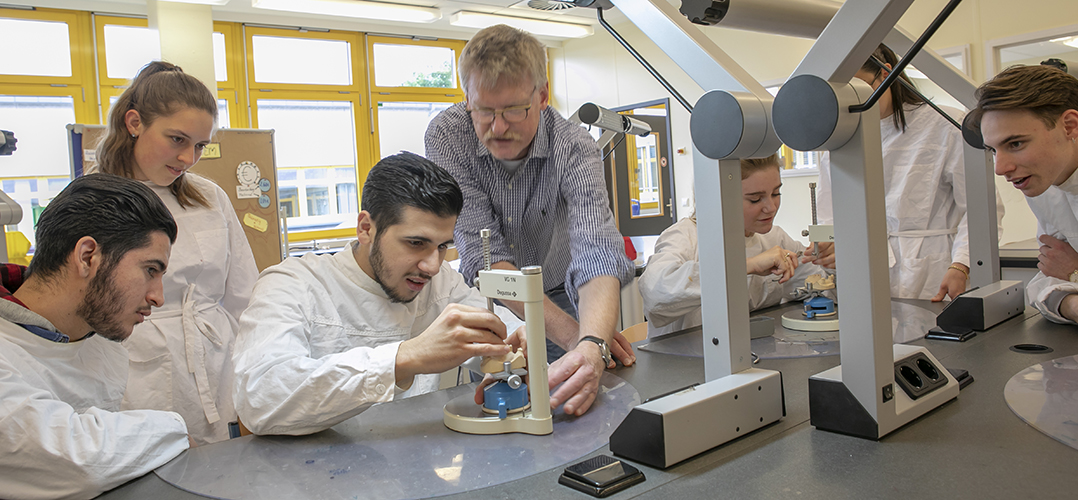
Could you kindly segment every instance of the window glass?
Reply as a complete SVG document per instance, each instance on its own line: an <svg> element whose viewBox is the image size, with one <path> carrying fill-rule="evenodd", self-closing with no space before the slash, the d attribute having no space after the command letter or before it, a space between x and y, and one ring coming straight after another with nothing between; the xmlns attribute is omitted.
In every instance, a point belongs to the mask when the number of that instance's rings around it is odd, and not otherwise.
<svg viewBox="0 0 1078 500"><path fill-rule="evenodd" d="M279 203L282 208L284 208L285 216L289 218L298 216L298 197L297 188L293 187L281 187L279 190ZM292 170L293 178L295 172Z"/></svg>
<svg viewBox="0 0 1078 500"><path fill-rule="evenodd" d="M314 168L310 169L305 169L303 173L304 173L304 179L324 179L327 177L326 173L326 169L322 168Z"/></svg>
<svg viewBox="0 0 1078 500"><path fill-rule="evenodd" d="M252 36L255 82L270 83L352 85L351 48L350 43L345 41L264 36Z"/></svg>
<svg viewBox="0 0 1078 500"><path fill-rule="evenodd" d="M224 34L217 32L213 32L212 38L214 57L215 79L219 82L228 81L228 76L226 58L225 39Z"/></svg>
<svg viewBox="0 0 1078 500"><path fill-rule="evenodd" d="M104 30L107 78L132 79L143 66L152 61L161 59L160 41L157 31L150 28L118 25L105 25Z"/></svg>
<svg viewBox="0 0 1078 500"><path fill-rule="evenodd" d="M316 230L354 226L358 212L358 198L351 204L331 199L331 192L336 198L348 188L337 189L338 184L356 183L356 154L354 112L352 101L320 101L257 99L257 124L259 128L275 129L275 144L278 167L279 197L288 214L288 230Z"/></svg>
<svg viewBox="0 0 1078 500"><path fill-rule="evenodd" d="M63 77L72 77L71 53L68 24L63 22L58 22L0 18L0 46L6 49L0 60L0 74Z"/></svg>
<svg viewBox="0 0 1078 500"><path fill-rule="evenodd" d="M441 112L451 106L453 103L431 102L378 102L378 123L379 151L382 158L404 151L409 151L421 155L425 153L424 135L430 121Z"/></svg>
<svg viewBox="0 0 1078 500"><path fill-rule="evenodd" d="M382 87L420 87L457 88L453 50L449 48L415 45L376 44L373 45L375 86Z"/></svg>
<svg viewBox="0 0 1078 500"><path fill-rule="evenodd" d="M338 213L358 213L358 199L355 182L336 184L337 204Z"/></svg>
<svg viewBox="0 0 1078 500"><path fill-rule="evenodd" d="M228 99L217 99L218 107L218 128L230 128L230 123L228 105Z"/></svg>
<svg viewBox="0 0 1078 500"><path fill-rule="evenodd" d="M659 202L660 194L660 188L658 182L658 165L656 153L656 134L653 133L645 137L634 137L636 152L636 163L635 170L630 177L632 211L631 216L654 216L662 213Z"/></svg>
<svg viewBox="0 0 1078 500"><path fill-rule="evenodd" d="M329 191L328 187L322 186L308 186L306 189L307 214L313 216L330 215L329 205Z"/></svg>
<svg viewBox="0 0 1078 500"><path fill-rule="evenodd" d="M1072 66L1078 57L1078 36L1064 36L1047 40L1034 41L999 48L999 56L1001 64L1000 71L1013 65L1036 65L1048 59L1053 58L1062 59Z"/></svg>
<svg viewBox="0 0 1078 500"><path fill-rule="evenodd" d="M2 184L3 190L22 207L23 217L17 228L33 243L34 235L35 205L38 211L67 185L70 167L67 148L55 146L67 143L66 124L75 123L74 100L71 96L22 96L0 95L0 129L12 131L17 139L17 150L11 155L0 156L0 178L4 179Z"/></svg>

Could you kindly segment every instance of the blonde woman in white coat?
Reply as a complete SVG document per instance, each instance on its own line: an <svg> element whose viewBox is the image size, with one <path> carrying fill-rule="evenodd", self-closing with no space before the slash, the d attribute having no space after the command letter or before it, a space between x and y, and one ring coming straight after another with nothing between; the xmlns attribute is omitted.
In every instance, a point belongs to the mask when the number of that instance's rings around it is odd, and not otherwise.
<svg viewBox="0 0 1078 500"><path fill-rule="evenodd" d="M756 310L792 300L794 292L810 274L825 274L823 267L810 263L800 263L806 248L773 223L781 201L781 177L777 154L766 159L741 160L744 220L746 243L746 260L749 309ZM694 215L674 224L663 232L656 243L655 249L639 282L645 314L649 325L649 337L693 327L702 324L696 219Z"/></svg>

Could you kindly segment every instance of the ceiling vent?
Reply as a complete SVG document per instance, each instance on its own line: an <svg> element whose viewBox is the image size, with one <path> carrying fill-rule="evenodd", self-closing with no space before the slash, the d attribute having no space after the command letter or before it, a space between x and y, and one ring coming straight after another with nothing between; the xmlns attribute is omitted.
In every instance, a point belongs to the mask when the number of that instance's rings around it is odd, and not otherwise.
<svg viewBox="0 0 1078 500"><path fill-rule="evenodd" d="M528 0L525 4L531 9L542 11L563 11L575 7L572 3L554 0Z"/></svg>

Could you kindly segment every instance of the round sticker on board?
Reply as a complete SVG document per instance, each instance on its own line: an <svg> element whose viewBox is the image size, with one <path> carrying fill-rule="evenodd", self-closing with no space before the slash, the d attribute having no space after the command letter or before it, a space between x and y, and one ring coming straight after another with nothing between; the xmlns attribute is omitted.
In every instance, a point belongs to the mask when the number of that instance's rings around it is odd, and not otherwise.
<svg viewBox="0 0 1078 500"><path fill-rule="evenodd" d="M660 160L660 166L662 167L666 167L667 165L667 158L665 157L661 157Z"/></svg>
<svg viewBox="0 0 1078 500"><path fill-rule="evenodd" d="M259 196L259 205L263 208L268 208L270 205L270 198L267 194L263 194Z"/></svg>
<svg viewBox="0 0 1078 500"><path fill-rule="evenodd" d="M259 189L264 192L268 192L271 188L271 184L269 180L265 178L261 178L258 183Z"/></svg>
<svg viewBox="0 0 1078 500"><path fill-rule="evenodd" d="M256 185L261 177L259 168L253 162L245 161L239 164L237 168L237 179L240 185L249 186Z"/></svg>

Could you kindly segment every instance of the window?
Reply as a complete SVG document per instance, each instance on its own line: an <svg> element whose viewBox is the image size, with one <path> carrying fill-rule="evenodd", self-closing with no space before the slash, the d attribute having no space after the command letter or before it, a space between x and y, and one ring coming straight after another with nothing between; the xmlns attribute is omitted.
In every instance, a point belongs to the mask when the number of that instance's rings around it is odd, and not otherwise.
<svg viewBox="0 0 1078 500"><path fill-rule="evenodd" d="M345 40L310 39L306 38L257 35L251 38L255 83L313 84L318 85L351 85L353 80L351 61L352 44Z"/></svg>
<svg viewBox="0 0 1078 500"><path fill-rule="evenodd" d="M0 73L7 75L46 76L67 77L72 76L71 46L69 28L67 22L23 19L0 18L0 46L12 49L5 51L5 57L0 58ZM33 50L19 50L15 47L33 47Z"/></svg>
<svg viewBox="0 0 1078 500"><path fill-rule="evenodd" d="M220 127L274 128L278 164L279 202L288 217L292 240L351 236L359 207L363 181L372 165L385 154L408 151L424 154L423 135L431 119L464 97L455 67L465 41L366 35L349 31L312 32L213 22L212 48ZM145 63L162 57L158 34L148 28L146 19L40 8L31 11L0 8L0 45L35 48L31 51L17 51L0 61L0 127L16 131L20 150L12 157L0 158L0 176L31 215L67 184L69 161L66 148L39 149L41 130L48 130L47 144L67 143L63 124L102 124L110 107ZM50 171L35 167L43 163L58 167Z"/></svg>
<svg viewBox="0 0 1078 500"><path fill-rule="evenodd" d="M388 37L368 36L368 48L372 77L371 101L374 105L374 153L378 159L404 151L425 154L423 139L427 127L433 118L453 104L464 100L464 92L459 86L456 64L465 42L452 40L414 40Z"/></svg>
<svg viewBox="0 0 1078 500"><path fill-rule="evenodd" d="M350 193L354 195L356 182L355 105L352 101L312 100L290 100L258 98L256 120L260 128L274 128L280 203L288 207L289 215L288 226L290 231L328 230L354 227L358 212L358 198L350 202L330 201L330 191L339 199L341 191L337 184L351 185Z"/></svg>
<svg viewBox="0 0 1078 500"><path fill-rule="evenodd" d="M104 77L111 79L131 80L136 76L140 68L152 61L161 60L160 40L156 31L145 27L105 24L103 28L103 32L105 56L105 68Z"/></svg>
<svg viewBox="0 0 1078 500"><path fill-rule="evenodd" d="M244 66L243 38L241 32L241 26L235 23L214 22L213 42L214 46L215 76L217 83L217 95L219 103L219 127L246 128L250 127L247 111L247 91L243 82Z"/></svg>
<svg viewBox="0 0 1078 500"><path fill-rule="evenodd" d="M404 151L409 151L421 155L425 154L424 137L425 131L431 120L453 103L449 102L422 102L408 101L398 102L387 100L379 100L377 104L377 122L378 150L382 158Z"/></svg>
<svg viewBox="0 0 1078 500"><path fill-rule="evenodd" d="M280 203L287 213L290 242L318 238L345 237L354 234L359 204L357 188L372 164L370 124L370 114L363 105L362 96L366 95L366 68L358 34L353 32L301 32L295 30L247 27L248 73L251 79L248 86L254 128L274 128Z"/></svg>
<svg viewBox="0 0 1078 500"><path fill-rule="evenodd" d="M23 216L16 229L33 244L36 219L48 202L68 184L70 164L66 147L57 147L67 143L66 125L72 123L97 123L96 96L94 91L92 60L77 55L89 53L92 46L89 13L42 9L29 11L0 8L0 46L13 48L0 61L0 129L13 131L18 142L16 151L11 156L0 156L0 188L22 207Z"/></svg>
<svg viewBox="0 0 1078 500"><path fill-rule="evenodd" d="M372 73L374 77L375 87L415 87L453 89L457 89L456 53L452 48L426 45L404 45L397 43L372 43Z"/></svg>

